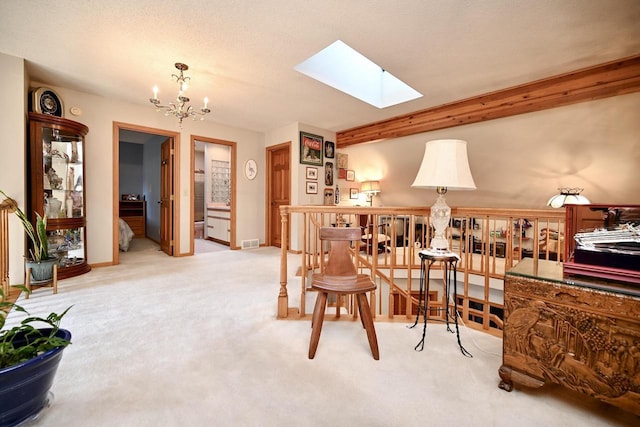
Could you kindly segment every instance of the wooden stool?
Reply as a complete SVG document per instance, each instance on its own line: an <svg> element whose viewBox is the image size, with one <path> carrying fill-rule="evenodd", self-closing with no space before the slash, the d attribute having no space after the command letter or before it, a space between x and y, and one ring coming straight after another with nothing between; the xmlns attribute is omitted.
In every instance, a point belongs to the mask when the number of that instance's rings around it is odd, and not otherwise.
<svg viewBox="0 0 640 427"><path fill-rule="evenodd" d="M357 274L356 267L351 258L349 247L352 241L360 242L361 233L359 228L341 228L321 227L320 232L320 240L330 242L329 256L323 274L312 274L311 288L318 291L317 298L312 319L312 330L308 358L313 359L315 355L322 329L328 294L333 293L340 295L354 295L356 300L362 324L366 331L373 358L379 361L379 350L372 316L366 293L376 289L376 285L368 275Z"/></svg>
<svg viewBox="0 0 640 427"><path fill-rule="evenodd" d="M29 299L30 294L32 290L32 286L36 286L38 287L43 286L52 285L53 290L53 294L57 294L57 275L58 267L56 263L53 267L53 275L51 280L39 281L31 283L31 268L26 268L25 286L29 292L26 292L25 299Z"/></svg>

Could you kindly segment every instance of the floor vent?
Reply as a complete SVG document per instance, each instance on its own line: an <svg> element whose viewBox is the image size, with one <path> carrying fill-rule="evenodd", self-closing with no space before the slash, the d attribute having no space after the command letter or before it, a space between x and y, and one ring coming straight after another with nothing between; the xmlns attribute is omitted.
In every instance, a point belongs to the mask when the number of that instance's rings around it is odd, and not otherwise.
<svg viewBox="0 0 640 427"><path fill-rule="evenodd" d="M259 246L259 239L252 239L248 240L242 240L241 243L241 249L251 249L258 248Z"/></svg>

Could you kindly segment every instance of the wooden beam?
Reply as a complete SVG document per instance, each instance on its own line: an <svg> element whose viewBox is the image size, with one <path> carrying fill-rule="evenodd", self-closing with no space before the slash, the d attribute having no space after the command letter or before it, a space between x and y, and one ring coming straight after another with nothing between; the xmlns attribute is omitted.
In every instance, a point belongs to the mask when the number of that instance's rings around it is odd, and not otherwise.
<svg viewBox="0 0 640 427"><path fill-rule="evenodd" d="M338 132L336 137L337 147L342 148L357 144L400 137L521 114L640 91L640 54L591 67L458 101Z"/></svg>

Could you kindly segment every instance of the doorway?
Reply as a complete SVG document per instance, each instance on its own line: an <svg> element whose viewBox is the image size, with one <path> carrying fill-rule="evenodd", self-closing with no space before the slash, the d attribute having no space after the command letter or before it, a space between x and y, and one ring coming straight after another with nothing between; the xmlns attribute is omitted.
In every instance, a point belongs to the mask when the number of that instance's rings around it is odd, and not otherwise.
<svg viewBox="0 0 640 427"><path fill-rule="evenodd" d="M267 241L269 246L281 247L282 234L280 212L280 206L291 204L291 171L290 163L291 141L266 148L267 172L267 205L266 209L267 215ZM288 223L290 230L290 220Z"/></svg>
<svg viewBox="0 0 640 427"><path fill-rule="evenodd" d="M179 209L179 201L174 195L174 189L178 187L178 175L176 171L179 164L178 151L173 148L179 145L179 133L129 124L113 122L113 201L114 205L113 224L113 264L119 264L119 237L122 198L128 197L145 207L140 220L142 226L138 229L140 234L135 236L149 239L157 243L164 252L172 256L178 255L175 244L179 239L178 215Z"/></svg>
<svg viewBox="0 0 640 427"><path fill-rule="evenodd" d="M236 142L191 135L191 192L193 196L191 200L191 254L215 251L222 249L237 249L236 242L236 184L235 180L236 162Z"/></svg>

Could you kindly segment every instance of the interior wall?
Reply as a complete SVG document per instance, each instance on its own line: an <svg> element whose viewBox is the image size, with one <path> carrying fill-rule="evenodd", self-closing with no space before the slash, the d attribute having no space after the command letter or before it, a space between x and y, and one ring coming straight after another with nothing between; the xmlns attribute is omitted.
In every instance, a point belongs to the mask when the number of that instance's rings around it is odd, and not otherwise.
<svg viewBox="0 0 640 427"><path fill-rule="evenodd" d="M132 194L143 195L143 175L142 171L143 161L143 145L139 144L129 143L120 141L119 146L119 194Z"/></svg>
<svg viewBox="0 0 640 427"><path fill-rule="evenodd" d="M584 188L583 194L593 203L622 204L640 204L640 182L637 178L640 161L640 92L474 124L447 129L396 139L353 146L339 150L349 155L349 167L355 170L357 182L379 178L381 183L381 193L374 198L374 206L431 206L435 201L435 191L410 188L423 157L426 142L435 139L462 139L467 141L470 167L477 187L476 191L449 191L446 196L447 203L452 206L541 209L560 186ZM339 185L354 184L340 180Z"/></svg>
<svg viewBox="0 0 640 427"><path fill-rule="evenodd" d="M21 209L26 212L26 180L22 178L26 176L26 128L27 94L26 90L27 78L23 59L18 58L0 53L0 70L2 70L2 79L0 79L0 103L3 107L3 112L0 116L0 129L2 129L2 138L0 138L0 172L0 189L16 201ZM10 215L9 222L9 283L12 285L24 283L24 272L25 236L24 231L16 215Z"/></svg>
<svg viewBox="0 0 640 427"><path fill-rule="evenodd" d="M160 243L160 219L161 179L161 145L164 139L146 143L143 146L143 163L142 167L143 181L143 191L146 202L146 235L151 239Z"/></svg>

